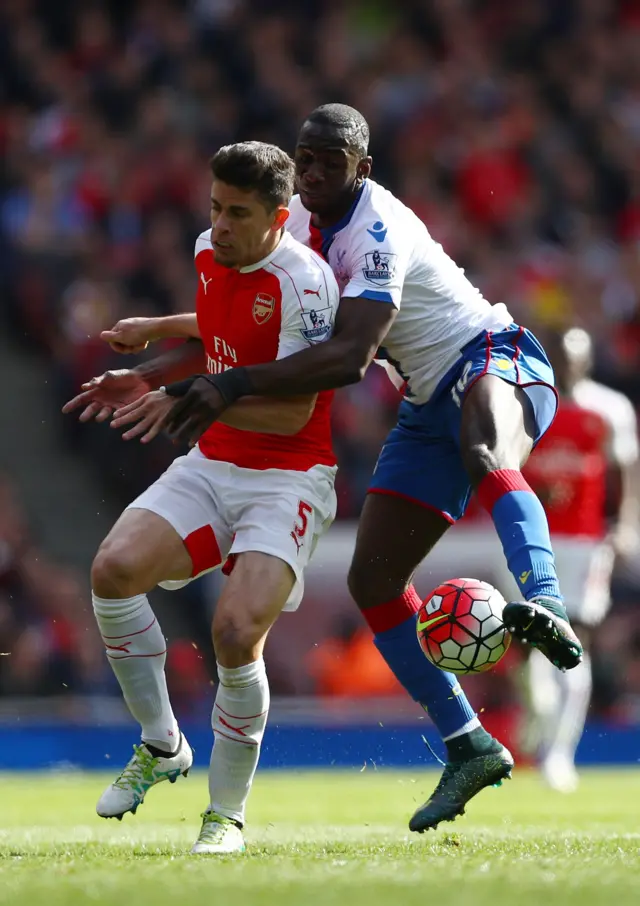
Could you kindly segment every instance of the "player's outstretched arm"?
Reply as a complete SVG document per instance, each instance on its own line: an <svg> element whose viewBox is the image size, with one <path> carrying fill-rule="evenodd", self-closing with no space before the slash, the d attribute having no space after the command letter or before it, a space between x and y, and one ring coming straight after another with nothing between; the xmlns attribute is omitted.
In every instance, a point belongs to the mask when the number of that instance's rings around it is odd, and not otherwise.
<svg viewBox="0 0 640 906"><path fill-rule="evenodd" d="M102 331L100 335L101 339L108 343L114 351L124 354L133 354L138 353L145 349L149 343L163 339L176 338L200 338L200 334L195 313L183 313L161 317L136 317L120 320L109 330Z"/></svg>
<svg viewBox="0 0 640 906"><path fill-rule="evenodd" d="M163 354L138 365L133 370L149 384L152 389L157 389L161 386L173 382L183 380L206 369L206 354L201 340L194 337Z"/></svg>
<svg viewBox="0 0 640 906"><path fill-rule="evenodd" d="M309 420L315 407L316 395L305 395L290 399L253 397L237 401L219 420L224 423L241 430L291 436L302 430ZM164 426L164 421L174 402L173 398L167 395L164 389L150 392L115 411L110 426L115 429L126 428L122 436L124 441L139 438L142 444L148 443L158 435Z"/></svg>
<svg viewBox="0 0 640 906"><path fill-rule="evenodd" d="M238 368L214 375L202 375L190 382L168 388L169 392L180 398L166 419L166 427L170 437L178 441L194 442L235 401L244 396L295 396L315 393L357 382L362 378L393 322L397 309L391 304L364 298L343 298L339 304L334 335L327 341L266 364Z"/></svg>
<svg viewBox="0 0 640 906"><path fill-rule="evenodd" d="M200 340L191 339L164 354L130 369L113 370L94 378L82 385L82 392L67 402L62 409L64 415L81 408L79 420L85 422L94 419L99 422L106 421L115 411L139 399L152 390L158 389L163 384L181 380L204 370L206 363L203 345Z"/></svg>

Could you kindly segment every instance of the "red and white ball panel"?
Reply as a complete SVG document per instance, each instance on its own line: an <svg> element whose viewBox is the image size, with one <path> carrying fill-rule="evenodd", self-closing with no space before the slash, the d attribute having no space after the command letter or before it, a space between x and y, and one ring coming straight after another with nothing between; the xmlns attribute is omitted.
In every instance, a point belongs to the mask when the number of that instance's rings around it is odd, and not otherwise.
<svg viewBox="0 0 640 906"><path fill-rule="evenodd" d="M417 619L418 640L427 658L439 668L460 674L482 672L494 666L506 652L510 643L510 637L503 623L502 614L506 602L500 593L488 583L468 578L449 580L438 587L424 602Z"/></svg>

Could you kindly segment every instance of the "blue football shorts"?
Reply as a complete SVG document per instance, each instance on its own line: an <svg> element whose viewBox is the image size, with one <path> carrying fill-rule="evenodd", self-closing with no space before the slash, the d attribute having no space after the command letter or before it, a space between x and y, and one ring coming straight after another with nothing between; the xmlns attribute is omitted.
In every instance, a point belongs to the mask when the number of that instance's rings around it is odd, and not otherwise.
<svg viewBox="0 0 640 906"><path fill-rule="evenodd" d="M452 524L463 516L471 494L471 486L460 454L460 429L462 406L466 395L477 380L486 374L493 374L508 382L523 387L531 402L536 426L535 443L542 437L553 421L557 408L553 370L541 345L530 331L515 324L500 332L484 331L462 348L460 359L442 379L429 401L420 405L405 400L400 404L398 422L388 436L380 454L369 488L369 493L386 494L405 498L440 514Z"/></svg>

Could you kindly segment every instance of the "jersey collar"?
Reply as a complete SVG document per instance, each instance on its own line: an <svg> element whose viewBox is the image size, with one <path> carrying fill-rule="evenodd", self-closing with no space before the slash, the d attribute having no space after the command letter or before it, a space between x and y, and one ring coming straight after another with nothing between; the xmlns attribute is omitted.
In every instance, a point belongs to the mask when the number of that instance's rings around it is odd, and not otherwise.
<svg viewBox="0 0 640 906"><path fill-rule="evenodd" d="M289 237L285 229L283 229L279 243L271 253L256 263L238 269L241 274L254 272L263 268L270 263L279 252L283 246L289 244Z"/></svg>
<svg viewBox="0 0 640 906"><path fill-rule="evenodd" d="M330 247L336 234L346 227L351 221L361 198L367 185L367 180L365 179L362 186L358 192L349 210L339 221L332 225L321 229L314 227L310 220L310 230L322 237L322 245L321 250L324 257L326 258Z"/></svg>

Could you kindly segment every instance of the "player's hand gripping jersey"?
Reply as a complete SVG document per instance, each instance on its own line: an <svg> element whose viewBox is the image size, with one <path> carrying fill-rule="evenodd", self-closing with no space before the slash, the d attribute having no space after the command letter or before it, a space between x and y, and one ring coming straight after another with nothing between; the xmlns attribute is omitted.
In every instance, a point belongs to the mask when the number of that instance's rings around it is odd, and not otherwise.
<svg viewBox="0 0 640 906"><path fill-rule="evenodd" d="M419 404L427 402L440 381L460 358L462 348L483 331L501 331L513 322L504 304L491 305L468 280L463 272L432 237L417 216L391 193L371 179L367 179L355 203L343 220L329 229L318 230L310 222L310 214L302 205L298 195L293 198L287 228L295 238L322 253L332 267L343 297L365 297L396 306L399 311L380 353L394 368L399 376L398 385L407 382L406 397Z"/></svg>

